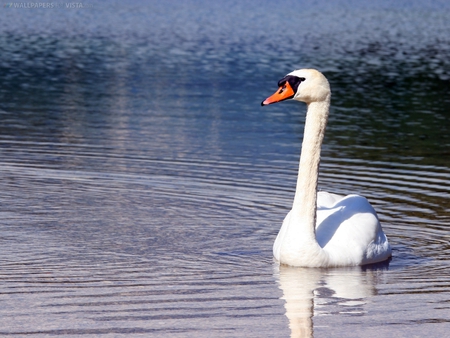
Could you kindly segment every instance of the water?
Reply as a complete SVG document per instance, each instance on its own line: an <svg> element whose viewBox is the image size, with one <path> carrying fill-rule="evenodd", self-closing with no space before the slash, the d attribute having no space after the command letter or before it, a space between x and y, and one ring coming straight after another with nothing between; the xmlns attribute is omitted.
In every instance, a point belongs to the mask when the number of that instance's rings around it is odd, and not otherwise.
<svg viewBox="0 0 450 338"><path fill-rule="evenodd" d="M0 233L2 252L0 259L0 334L6 336L203 337L444 337L450 328L450 201L450 95L449 5L445 2L333 2L216 2L191 1L159 2L91 2L83 9L45 9L1 8L0 33ZM332 269L297 269L279 266L272 260L272 244L292 201L304 121L305 107L295 102L260 108L260 101L273 92L279 78L299 67L317 67L329 78L333 93L331 115L324 143L319 188L341 194L358 193L367 197L375 207L393 248L393 260L387 264L366 268Z"/></svg>

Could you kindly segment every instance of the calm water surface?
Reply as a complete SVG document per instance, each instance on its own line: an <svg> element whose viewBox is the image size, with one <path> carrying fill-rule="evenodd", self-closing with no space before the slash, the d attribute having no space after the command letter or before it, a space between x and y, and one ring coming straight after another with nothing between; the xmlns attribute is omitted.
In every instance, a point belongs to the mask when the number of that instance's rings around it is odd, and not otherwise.
<svg viewBox="0 0 450 338"><path fill-rule="evenodd" d="M450 329L450 34L450 7L446 1L408 2L318 2L229 1L213 3L193 0L155 2L93 2L83 9L46 9L0 8L0 336L162 337L445 337ZM394 250L391 263L365 268L329 269L307 269L280 267L272 260L272 244L293 197L306 107L293 102L262 108L259 102L274 91L277 81L291 70L304 67L317 67L329 78L333 92L330 119L324 143L319 188L340 194L358 193L367 197L375 207Z"/></svg>

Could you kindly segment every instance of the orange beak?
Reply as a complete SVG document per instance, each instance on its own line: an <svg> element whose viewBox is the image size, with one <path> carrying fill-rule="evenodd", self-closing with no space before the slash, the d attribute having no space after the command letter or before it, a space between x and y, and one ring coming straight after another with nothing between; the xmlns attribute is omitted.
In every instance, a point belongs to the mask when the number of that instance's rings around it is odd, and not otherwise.
<svg viewBox="0 0 450 338"><path fill-rule="evenodd" d="M295 93L288 81L285 84L279 88L276 92L261 103L262 107L263 106L271 104L285 100L292 98L295 94Z"/></svg>

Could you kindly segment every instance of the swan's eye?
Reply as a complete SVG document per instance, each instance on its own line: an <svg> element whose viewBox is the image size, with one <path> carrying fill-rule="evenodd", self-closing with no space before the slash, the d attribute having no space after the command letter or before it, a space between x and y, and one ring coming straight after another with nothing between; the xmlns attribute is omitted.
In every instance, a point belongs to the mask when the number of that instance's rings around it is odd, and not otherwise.
<svg viewBox="0 0 450 338"><path fill-rule="evenodd" d="M287 75L282 79L278 81L278 87L280 87L278 94L282 94L286 89L286 88L289 83L289 85L295 93L301 83L302 82L306 80L307 79L303 77L299 77L291 75Z"/></svg>
<svg viewBox="0 0 450 338"><path fill-rule="evenodd" d="M279 91L278 94L282 94L285 90L286 89L286 85L285 83Z"/></svg>

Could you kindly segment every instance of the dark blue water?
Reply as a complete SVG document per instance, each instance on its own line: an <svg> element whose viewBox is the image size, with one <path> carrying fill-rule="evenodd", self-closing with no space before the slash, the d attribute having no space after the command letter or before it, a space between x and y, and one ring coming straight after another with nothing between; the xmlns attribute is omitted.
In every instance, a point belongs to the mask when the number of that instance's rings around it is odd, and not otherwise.
<svg viewBox="0 0 450 338"><path fill-rule="evenodd" d="M83 3L84 8L68 9L65 3L55 3L55 8L20 8L20 2L0 7L0 242L0 335L24 336L287 337L398 337L445 336L449 330L450 122L450 6L445 1L411 2L301 1L229 1L170 1L161 2L111 1ZM277 266L272 257L272 243L292 202L302 137L305 107L293 102L262 108L259 103L276 89L277 81L291 70L308 67L318 68L328 77L332 90L332 106L323 148L319 188L341 194L358 193L367 197L375 207L394 250L393 260L387 265L362 269L295 269Z"/></svg>

